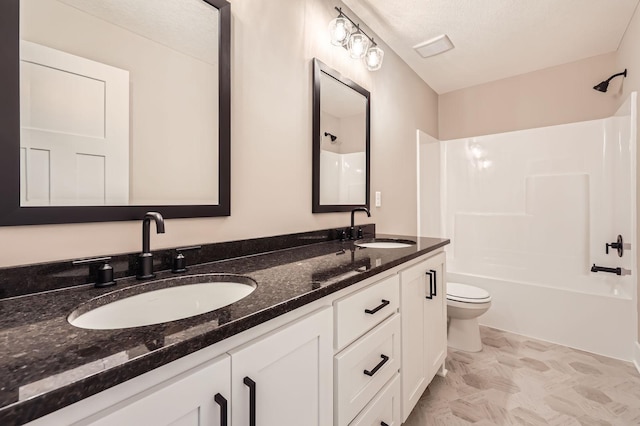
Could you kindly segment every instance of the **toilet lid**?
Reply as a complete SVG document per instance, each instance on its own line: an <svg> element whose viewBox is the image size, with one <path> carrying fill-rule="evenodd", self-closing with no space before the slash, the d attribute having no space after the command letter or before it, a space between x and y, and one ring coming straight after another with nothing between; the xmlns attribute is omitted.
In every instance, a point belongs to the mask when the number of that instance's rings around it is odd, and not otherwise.
<svg viewBox="0 0 640 426"><path fill-rule="evenodd" d="M459 283L451 282L447 282L447 298L454 301L461 301L471 303L484 303L491 300L490 294L483 289L477 287Z"/></svg>

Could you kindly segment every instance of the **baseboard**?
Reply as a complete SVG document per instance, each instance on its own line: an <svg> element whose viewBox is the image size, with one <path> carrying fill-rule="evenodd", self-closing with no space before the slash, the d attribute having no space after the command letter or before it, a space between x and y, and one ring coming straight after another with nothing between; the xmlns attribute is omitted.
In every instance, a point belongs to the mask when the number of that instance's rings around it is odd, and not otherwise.
<svg viewBox="0 0 640 426"><path fill-rule="evenodd" d="M634 345L634 357L633 361L637 370L640 374L640 342L636 341Z"/></svg>

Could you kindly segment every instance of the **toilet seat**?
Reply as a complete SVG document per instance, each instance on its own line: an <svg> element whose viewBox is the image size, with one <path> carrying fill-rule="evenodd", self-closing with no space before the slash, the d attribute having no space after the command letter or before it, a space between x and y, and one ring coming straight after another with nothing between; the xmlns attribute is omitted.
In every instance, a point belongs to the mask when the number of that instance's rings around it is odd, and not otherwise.
<svg viewBox="0 0 640 426"><path fill-rule="evenodd" d="M489 293L483 289L477 287L459 283L451 282L447 282L447 299L453 301L479 304L486 303L491 301L491 297Z"/></svg>

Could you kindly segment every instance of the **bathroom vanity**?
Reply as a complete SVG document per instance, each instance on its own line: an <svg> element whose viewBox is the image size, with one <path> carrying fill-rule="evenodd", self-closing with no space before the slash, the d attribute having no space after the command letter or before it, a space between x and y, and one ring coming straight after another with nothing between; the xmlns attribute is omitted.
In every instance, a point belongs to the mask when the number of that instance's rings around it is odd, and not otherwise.
<svg viewBox="0 0 640 426"><path fill-rule="evenodd" d="M437 370L443 371L446 351L446 318L443 247L450 242L444 239L386 236L413 240L417 244L396 248L359 247L351 241L339 242L328 230L222 244L226 255L191 267L183 275L214 273L236 274L251 278L258 284L254 292L237 302L205 314L161 324L117 330L90 330L72 327L66 319L74 309L93 298L113 291L88 284L7 298L4 289L0 307L3 313L0 332L5 349L0 366L2 381L0 424L130 424L337 425L402 424ZM15 280L21 268L4 269L2 289L21 284ZM22 272L37 271L56 271L56 264L25 267ZM115 290L139 284L134 278L121 278ZM213 253L221 247L203 246L201 253ZM179 276L160 270L156 279Z"/></svg>

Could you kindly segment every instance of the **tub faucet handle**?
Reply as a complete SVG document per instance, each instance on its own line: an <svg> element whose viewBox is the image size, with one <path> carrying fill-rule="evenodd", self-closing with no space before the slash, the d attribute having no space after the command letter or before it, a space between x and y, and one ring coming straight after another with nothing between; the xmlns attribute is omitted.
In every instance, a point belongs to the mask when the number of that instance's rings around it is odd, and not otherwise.
<svg viewBox="0 0 640 426"><path fill-rule="evenodd" d="M616 249L619 257L622 257L624 253L624 246L623 239L621 235L618 235L616 241L611 243L606 243L606 247L605 248L606 254L609 254L609 248Z"/></svg>

